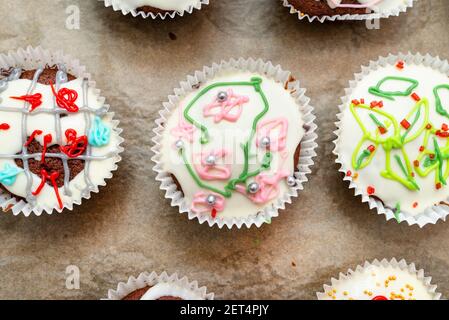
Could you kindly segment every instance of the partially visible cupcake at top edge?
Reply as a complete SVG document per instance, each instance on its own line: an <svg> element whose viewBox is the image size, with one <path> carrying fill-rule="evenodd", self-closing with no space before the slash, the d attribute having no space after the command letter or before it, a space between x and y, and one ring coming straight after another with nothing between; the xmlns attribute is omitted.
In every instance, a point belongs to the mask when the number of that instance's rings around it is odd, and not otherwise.
<svg viewBox="0 0 449 320"><path fill-rule="evenodd" d="M146 14L152 13L155 14L163 14L169 12L182 12L186 11L191 7L198 5L202 1L198 0L112 0L112 4L118 5L122 9L126 11L131 11L142 12Z"/></svg>
<svg viewBox="0 0 449 320"><path fill-rule="evenodd" d="M330 16L350 14L365 14L369 12L379 12L390 11L404 5L405 1L403 0L287 0L294 8L303 13L313 16Z"/></svg>

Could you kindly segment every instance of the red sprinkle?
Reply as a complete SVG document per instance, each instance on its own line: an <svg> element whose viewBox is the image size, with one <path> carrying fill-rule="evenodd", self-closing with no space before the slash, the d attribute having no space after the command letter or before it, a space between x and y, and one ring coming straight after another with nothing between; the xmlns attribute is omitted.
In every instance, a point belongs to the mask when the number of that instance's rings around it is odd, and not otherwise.
<svg viewBox="0 0 449 320"><path fill-rule="evenodd" d="M369 195L371 195L375 193L375 188L371 186L370 185L367 189L368 196Z"/></svg>
<svg viewBox="0 0 449 320"><path fill-rule="evenodd" d="M426 127L427 131L428 130L432 129L432 125L431 124L427 124Z"/></svg>
<svg viewBox="0 0 449 320"><path fill-rule="evenodd" d="M42 95L39 93L35 93L37 94L29 95L25 95L18 97L11 97L12 99L25 101L31 105L30 112L34 111L34 110L42 104Z"/></svg>
<svg viewBox="0 0 449 320"><path fill-rule="evenodd" d="M424 145L423 147L422 145L419 149L420 152L423 152L425 149Z"/></svg>
<svg viewBox="0 0 449 320"><path fill-rule="evenodd" d="M77 132L73 129L67 129L65 133L65 135L67 139L67 145L65 146L61 146L60 148L61 152L62 152L71 158L75 158L83 154L87 148L88 140L87 136L85 135L78 137L77 136Z"/></svg>
<svg viewBox="0 0 449 320"><path fill-rule="evenodd" d="M6 123L2 123L1 125L0 123L0 130L8 130L10 129L10 125Z"/></svg>
<svg viewBox="0 0 449 320"><path fill-rule="evenodd" d="M399 69L403 69L404 67L404 61L398 61L396 65L397 68Z"/></svg>
<svg viewBox="0 0 449 320"><path fill-rule="evenodd" d="M353 102L352 103L356 106L358 106L360 104L359 100L355 99L351 101Z"/></svg>
<svg viewBox="0 0 449 320"><path fill-rule="evenodd" d="M372 153L376 150L376 147L373 145L371 145L367 148L368 152L369 150L371 154Z"/></svg>
<svg viewBox="0 0 449 320"><path fill-rule="evenodd" d="M420 164L418 160L416 160L413 162L415 167L419 167Z"/></svg>
<svg viewBox="0 0 449 320"><path fill-rule="evenodd" d="M438 190L441 189L442 185L441 183L437 183L436 185L436 189Z"/></svg>
<svg viewBox="0 0 449 320"><path fill-rule="evenodd" d="M45 162L45 158L47 150L47 148L48 144L52 142L52 135L50 134L48 134L44 136L43 142L44 142L41 161L43 163Z"/></svg>
<svg viewBox="0 0 449 320"><path fill-rule="evenodd" d="M380 133L383 134L385 134L387 131L388 130L384 127L380 126L378 128Z"/></svg>
<svg viewBox="0 0 449 320"><path fill-rule="evenodd" d="M212 218L215 218L217 215L217 210L214 208L212 208L211 214Z"/></svg>
<svg viewBox="0 0 449 320"><path fill-rule="evenodd" d="M365 99L363 98L361 98L360 101L361 104L365 104Z"/></svg>
<svg viewBox="0 0 449 320"><path fill-rule="evenodd" d="M410 96L414 99L414 100L418 102L418 101L422 100L421 99L418 94L414 93Z"/></svg>
<svg viewBox="0 0 449 320"><path fill-rule="evenodd" d="M413 204L413 208L416 208L418 206L418 202L414 202Z"/></svg>
<svg viewBox="0 0 449 320"><path fill-rule="evenodd" d="M49 176L48 172L44 169L42 169L41 172L41 180L40 184L37 189L33 192L31 193L35 196L37 196L41 192L44 187L47 180L50 180L53 186L58 202L60 209L63 209L63 205L60 196L56 180L59 176L59 172L56 171L51 173Z"/></svg>
<svg viewBox="0 0 449 320"><path fill-rule="evenodd" d="M352 173L349 169L346 174L347 178L348 177L352 176Z"/></svg>
<svg viewBox="0 0 449 320"><path fill-rule="evenodd" d="M75 103L78 97L78 93L74 90L68 89L69 88L64 88L60 89L57 93L52 82L50 82L51 88L54 95L56 99L56 102L59 107L68 111L69 112L74 113L79 111L79 108Z"/></svg>
<svg viewBox="0 0 449 320"><path fill-rule="evenodd" d="M448 131L449 130L449 126L445 123L443 123L441 127L442 130L444 131Z"/></svg>
<svg viewBox="0 0 449 320"><path fill-rule="evenodd" d="M442 131L438 130L436 133L436 135L438 135L440 137L444 138L448 138L449 136L449 132Z"/></svg>
<svg viewBox="0 0 449 320"><path fill-rule="evenodd" d="M432 159L434 159L435 155L433 154L429 154L429 158Z"/></svg>
<svg viewBox="0 0 449 320"><path fill-rule="evenodd" d="M372 298L373 301L382 300L387 300L389 299L384 296L380 295L378 296L374 296L376 297Z"/></svg>
<svg viewBox="0 0 449 320"><path fill-rule="evenodd" d="M402 127L404 127L406 130L410 128L410 123L405 119L403 119L400 123Z"/></svg>
<svg viewBox="0 0 449 320"><path fill-rule="evenodd" d="M28 147L31 143L36 137L37 135L41 135L42 133L42 131L40 130L34 130L27 142L23 145L26 147Z"/></svg>

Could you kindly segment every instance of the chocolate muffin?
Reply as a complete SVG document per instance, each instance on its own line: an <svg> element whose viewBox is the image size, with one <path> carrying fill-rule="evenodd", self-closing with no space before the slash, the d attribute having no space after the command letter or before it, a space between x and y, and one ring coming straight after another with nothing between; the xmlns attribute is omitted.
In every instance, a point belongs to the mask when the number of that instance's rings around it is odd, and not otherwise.
<svg viewBox="0 0 449 320"><path fill-rule="evenodd" d="M108 295L108 300L213 300L215 294L211 293L207 293L207 289L204 287L199 288L197 282L190 282L186 277L180 278L175 274L169 276L165 271L160 275L154 272L152 273L142 273L136 278L130 277L126 283L121 283L118 285L116 290L109 290Z"/></svg>
<svg viewBox="0 0 449 320"><path fill-rule="evenodd" d="M351 182L350 187L356 189L356 195L362 195L362 202L369 202L369 208L377 208L377 213L386 215L387 220L393 219L400 223L406 221L409 225L416 224L422 226L445 219L448 214L447 208L444 204L448 200L449 191L447 183L449 173L447 169L449 152L448 146L449 132L448 114L445 107L449 105L448 93L449 89L447 62L430 56L423 60L421 55L409 55L383 57L365 67L363 73L357 74L351 83L340 109L335 153L345 180Z"/></svg>
<svg viewBox="0 0 449 320"><path fill-rule="evenodd" d="M122 140L116 126L98 94L85 76L79 78L72 72L68 72L69 65L63 64L41 65L45 58L36 59L36 67L27 69L17 66L0 69L0 138L2 142L0 146L0 205L5 210L11 210L16 214L21 212L27 215L34 211L37 215L45 211L50 213L54 210L61 211L65 208L73 209L73 204L80 204L82 199L88 197L92 191L98 191L98 185L104 185L104 180L111 176L111 171L116 169L115 163L120 160L118 153L122 150L119 146ZM20 55L30 65L41 51L30 49Z"/></svg>
<svg viewBox="0 0 449 320"><path fill-rule="evenodd" d="M302 15L307 15L310 17L328 17L350 15L366 15L370 13L383 14L382 16L387 16L392 12L398 11L400 9L405 11L405 8L412 5L412 0L407 2L403 0L284 0L286 6L287 4L295 9Z"/></svg>
<svg viewBox="0 0 449 320"><path fill-rule="evenodd" d="M158 17L162 17L164 18L168 16L173 17L177 14L181 15L185 12L192 12L193 8L200 8L202 4L208 4L209 0L105 0L105 6L112 6L116 10L121 10L124 14L131 13L135 16L140 15L144 17L152 16L153 18Z"/></svg>
<svg viewBox="0 0 449 320"><path fill-rule="evenodd" d="M209 75L209 79L200 82L191 81L191 89L179 95L179 102L173 105L162 118L157 133L155 152L156 170L160 181L168 196L189 209L189 217L196 217L201 221L208 221L210 225L216 223L220 226L228 223L232 226L235 221L246 221L248 226L259 220L268 222L286 200L300 188L306 170L303 164L312 162L304 159L314 156L313 143L306 145L305 152L302 147L303 140L313 139L314 127L307 99L298 85L297 81L284 72L279 78L270 75L275 73L267 63L266 68L260 63L261 71L255 70L249 71L242 68L224 67L214 75Z"/></svg>

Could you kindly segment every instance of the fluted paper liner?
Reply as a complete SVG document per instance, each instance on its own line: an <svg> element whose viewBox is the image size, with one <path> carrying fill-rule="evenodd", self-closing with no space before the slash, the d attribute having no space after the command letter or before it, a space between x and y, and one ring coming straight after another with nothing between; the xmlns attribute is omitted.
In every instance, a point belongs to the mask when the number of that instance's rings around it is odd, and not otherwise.
<svg viewBox="0 0 449 320"><path fill-rule="evenodd" d="M361 195L362 202L368 202L370 209L377 209L377 213L386 216L387 221L395 218L395 214L391 208L386 208L381 201L368 195L366 191L359 187L352 177L348 177L345 173L352 169L344 164L338 152L339 139L340 139L341 124L340 120L344 109L348 107L352 93L358 82L372 71L387 65L394 65L401 60L409 64L421 64L425 66L431 67L449 76L449 64L447 60L442 60L438 57L433 57L428 54L424 56L420 54L404 54L400 53L396 55L391 54L386 57L381 57L376 61L371 61L368 66L362 66L362 72L355 75L355 80L350 81L349 87L345 89L345 96L341 99L343 103L339 107L339 114L337 114L338 121L335 123L338 129L334 132L338 138L334 141L335 147L333 152L337 157L336 161L340 166L339 171L344 174L344 180L349 182L349 188L355 190L355 196ZM421 213L415 216L401 212L397 216L400 222L406 221L410 225L416 224L421 228L428 224L434 224L441 219L445 221L446 218L449 213L449 207L442 205L436 205L426 209Z"/></svg>
<svg viewBox="0 0 449 320"><path fill-rule="evenodd" d="M108 297L104 300L121 300L130 294L138 290L148 286L151 287L159 283L167 283L176 285L178 287L191 291L205 300L214 300L214 293L207 293L207 287L200 287L196 281L190 282L187 277L180 278L176 273L170 276L165 271L159 275L155 272L150 273L146 272L140 274L137 278L133 277L130 277L127 282L120 282L118 285L116 290L108 290Z"/></svg>
<svg viewBox="0 0 449 320"><path fill-rule="evenodd" d="M94 89L94 94L98 95L98 100L104 102L105 98L100 95L100 90L95 88L95 82L91 80L90 74L86 73L85 67L81 65L79 61L73 59L69 56L65 55L62 51L54 52L38 47L34 48L30 46L25 49L20 48L16 51L11 51L6 54L0 54L0 69L8 69L14 67L21 67L27 70L32 70L47 65L52 66L58 64L63 64L68 72L78 78L83 78L88 79L88 84L90 88ZM14 215L23 214L28 217L33 213L38 216L45 212L51 215L54 211L61 212L65 209L69 210L73 210L73 205L80 205L83 199L89 199L92 192L99 193L99 186L106 186L106 180L113 177L112 171L117 170L117 164L121 159L120 154L124 149L120 146L124 140L120 135L122 131L119 127L119 120L111 120L112 125L111 130L115 131L118 137L116 154L114 158L115 166L111 171L110 175L104 178L101 184L95 186L95 188L82 196L81 200L65 205L63 209L37 205L33 206L24 200L19 200L12 196L8 193L0 189L0 206L5 212L11 210ZM108 112L103 116L108 116L113 119L114 113ZM109 105L104 104L104 107L109 111Z"/></svg>
<svg viewBox="0 0 449 320"><path fill-rule="evenodd" d="M183 16L186 14L191 14L195 9L200 10L204 6L209 4L209 0L198 0L196 4L188 7L182 11L170 11L155 13L151 12L147 13L141 11L133 10L129 10L124 8L118 3L114 2L114 0L98 0L104 2L105 7L111 7L115 11L121 11L123 15L131 14L134 18L139 16L145 19L149 18L154 19L162 19L162 20L175 18L177 16Z"/></svg>
<svg viewBox="0 0 449 320"><path fill-rule="evenodd" d="M352 14L325 16L316 16L307 14L300 11L296 9L293 5L289 3L289 0L280 0L283 2L283 6L289 8L290 14L296 14L299 20L307 19L309 22L318 21L322 23L326 21L335 21L352 20L359 21L386 18L393 16L398 16L402 13L407 11L407 9L413 7L414 1L418 0L406 0L403 5L397 8L391 10L383 11L376 13L356 14Z"/></svg>
<svg viewBox="0 0 449 320"><path fill-rule="evenodd" d="M204 67L202 71L197 71L185 81L180 83L180 87L174 90L174 95L168 96L168 102L163 104L164 108L159 112L160 118L156 120L157 127L153 130L156 135L153 139L154 145L152 149L155 155L152 159L156 164L153 169L157 173L156 180L161 182L160 189L166 191L165 197L171 200L172 206L178 206L180 213L187 212L189 219L198 219L201 224L207 222L211 227L216 225L220 228L226 225L230 229L234 226L240 229L244 225L249 228L253 225L259 227L264 223L270 222L273 217L278 217L278 209L285 209L285 203L291 203L291 197L297 197L299 191L303 189L303 184L308 181L307 174L311 173L310 167L314 164L313 159L316 155L315 150L317 146L316 140L317 136L315 132L317 127L314 122L313 107L309 105L310 100L305 94L306 90L300 87L300 82L292 77L290 71L284 71L279 65L275 66L270 62L266 62L262 60L246 59L241 58L228 61L223 61L219 64L214 64L210 67ZM301 142L301 149L297 171L295 172L296 186L290 187L288 192L284 194L263 210L242 218L222 218L218 216L214 218L209 215L194 213L190 209L182 194L177 187L169 173L164 171L160 159L160 143L164 129L164 123L178 105L179 101L197 85L213 78L220 71L232 69L259 73L275 80L286 86L295 100L303 116L304 123L308 128Z"/></svg>
<svg viewBox="0 0 449 320"><path fill-rule="evenodd" d="M397 261L395 257L390 260L384 259L380 261L376 259L372 262L365 261L364 265L358 265L354 272L351 268L345 273L340 273L338 279L334 278L331 278L331 285L323 285L324 292L318 292L317 295L318 300L324 300L327 292L340 281L347 279L353 274L363 272L367 268L371 266L384 267L391 267L405 271L414 274L417 278L420 281L424 284L427 289L427 291L432 297L433 295L433 300L441 300L441 293L436 293L437 285L431 285L431 277L429 276L426 277L423 269L417 270L414 263L408 264L404 259Z"/></svg>

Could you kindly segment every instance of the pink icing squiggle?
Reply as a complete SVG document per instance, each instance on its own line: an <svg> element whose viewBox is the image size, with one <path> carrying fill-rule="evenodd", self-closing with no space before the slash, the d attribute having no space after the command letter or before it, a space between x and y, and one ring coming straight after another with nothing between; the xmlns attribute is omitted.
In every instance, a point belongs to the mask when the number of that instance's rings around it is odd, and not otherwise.
<svg viewBox="0 0 449 320"><path fill-rule="evenodd" d="M215 193L211 193L207 194L202 191L198 191L194 196L191 207L191 211L192 211L196 213L200 213L211 212L214 208L217 212L221 212L224 210L225 206L225 201L224 197L220 195ZM215 203L212 207L207 201L207 198L210 194L211 195L215 196Z"/></svg>
<svg viewBox="0 0 449 320"><path fill-rule="evenodd" d="M246 188L242 185L237 185L236 189L239 193L243 194L249 198L253 202L257 204L264 204L278 197L280 190L279 186L279 182L289 176L288 172L284 170L280 170L276 174L271 176L267 174L261 174L255 177L255 181L259 184L259 191L254 194L248 194Z"/></svg>
<svg viewBox="0 0 449 320"><path fill-rule="evenodd" d="M265 137L269 137L270 141L269 150L272 151L282 151L286 148L286 144L288 129L288 120L285 118L276 118L274 119L266 120L259 123L257 127L257 137L256 144L258 148L261 143L261 139ZM278 128L279 128L279 133L276 135L271 132Z"/></svg>
<svg viewBox="0 0 449 320"><path fill-rule="evenodd" d="M220 101L217 99L203 108L203 117L214 117L214 122L218 123L224 120L232 122L236 122L240 117L242 112L242 108L243 104L249 102L249 98L246 96L241 96L234 93L232 89L227 89L227 97L225 101ZM218 109L218 111L214 110Z"/></svg>
<svg viewBox="0 0 449 320"><path fill-rule="evenodd" d="M360 5L354 4L342 4L337 2L337 0L329 0L335 7L344 8L368 8L374 6L383 1L384 0L373 0L370 2L363 4L358 4Z"/></svg>
<svg viewBox="0 0 449 320"><path fill-rule="evenodd" d="M186 122L183 117L183 112L181 107L179 107L178 110L178 125L172 129L171 129L170 133L178 139L186 138L191 144L193 141L193 136L196 130L196 128L192 125Z"/></svg>
<svg viewBox="0 0 449 320"><path fill-rule="evenodd" d="M199 165L197 160L194 165L197 172L200 178L207 181L214 180L228 180L231 176L231 165L219 165L215 163L213 165L206 162L209 156L213 156L216 160L223 159L230 153L224 149L219 150L197 154L195 156L196 159L200 158Z"/></svg>

